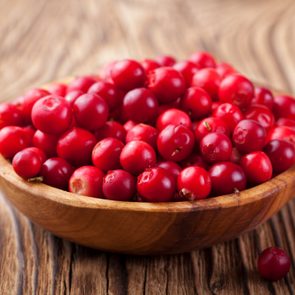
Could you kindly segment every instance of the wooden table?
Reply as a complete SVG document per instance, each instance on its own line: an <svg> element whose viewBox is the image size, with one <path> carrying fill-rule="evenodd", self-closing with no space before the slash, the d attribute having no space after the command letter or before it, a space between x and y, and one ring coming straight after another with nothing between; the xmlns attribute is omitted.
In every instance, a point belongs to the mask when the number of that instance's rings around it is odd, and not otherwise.
<svg viewBox="0 0 295 295"><path fill-rule="evenodd" d="M295 2L291 0L262 0L258 1L214 0L201 1L187 0L122 0L114 1L0 0L0 78L1 100L19 95L26 89L54 79L70 75L93 72L103 63L112 59L133 56L138 58L153 57L160 53L176 54L180 59L199 49L209 50L220 59L233 63L242 72L259 81L290 92L295 92L295 30ZM180 255L153 257L137 257L109 254L81 247L55 237L32 223L13 209L1 196L0 217L0 294L145 294L295 294L295 201L291 202L267 223L235 240L206 249ZM286 278L276 283L267 283L259 278L256 271L257 254L266 247L272 245L282 246L291 255L293 268Z"/></svg>

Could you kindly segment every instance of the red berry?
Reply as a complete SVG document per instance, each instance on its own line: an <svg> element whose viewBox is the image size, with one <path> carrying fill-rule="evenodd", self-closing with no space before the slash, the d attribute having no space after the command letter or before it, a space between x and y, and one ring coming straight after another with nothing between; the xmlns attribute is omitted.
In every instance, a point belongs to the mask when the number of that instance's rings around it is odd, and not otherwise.
<svg viewBox="0 0 295 295"><path fill-rule="evenodd" d="M81 91L82 93L86 93L93 84L97 82L97 81L94 77L90 76L82 76L74 79L69 83L68 88L68 93L74 91Z"/></svg>
<svg viewBox="0 0 295 295"><path fill-rule="evenodd" d="M162 157L167 160L172 161L181 161L190 155L193 149L194 145L194 136L191 130L186 127L187 126L181 125L169 125L158 134L157 144L158 150Z"/></svg>
<svg viewBox="0 0 295 295"><path fill-rule="evenodd" d="M214 68L216 67L216 63L214 57L210 54L206 52L199 51L191 55L192 56L188 59L196 65L198 69L209 68Z"/></svg>
<svg viewBox="0 0 295 295"><path fill-rule="evenodd" d="M129 172L136 175L142 172L147 168L155 166L156 160L156 155L154 149L147 143L143 141L133 141L126 144L122 150L120 157L120 162L123 168Z"/></svg>
<svg viewBox="0 0 295 295"><path fill-rule="evenodd" d="M155 58L156 62L157 62L161 65L159 66L165 67L169 67L173 66L176 62L176 60L173 56L167 55L161 55Z"/></svg>
<svg viewBox="0 0 295 295"><path fill-rule="evenodd" d="M16 173L22 177L22 178L27 179L34 177L35 177L40 173L42 165L45 160L45 155L43 151L35 147L30 147L22 150L16 154L13 158L12 164L14 169Z"/></svg>
<svg viewBox="0 0 295 295"><path fill-rule="evenodd" d="M63 134L59 139L57 145L57 152L58 156L66 160L74 166L80 166L87 165L91 163L91 155L93 147L96 143L96 139L93 134L92 134L86 130L78 128L72 128L72 129Z"/></svg>
<svg viewBox="0 0 295 295"><path fill-rule="evenodd" d="M161 104L172 102L176 100L185 93L185 81L183 77L179 72L172 68L168 67L161 67L149 72L147 79L147 86L156 96L158 100Z"/></svg>
<svg viewBox="0 0 295 295"><path fill-rule="evenodd" d="M178 177L177 181L179 193L181 198L189 200L194 200L203 199L207 197L210 193L211 189L211 180L208 172L204 169L200 167L195 166L191 166L186 168L182 170Z"/></svg>
<svg viewBox="0 0 295 295"><path fill-rule="evenodd" d="M257 122L253 120L241 120L236 126L233 133L233 141L238 150L242 153L250 153L250 152L262 150L266 142L266 133L264 128Z"/></svg>
<svg viewBox="0 0 295 295"><path fill-rule="evenodd" d="M121 201L126 201L131 200L135 193L136 187L135 179L134 178L131 174L126 171L122 170L113 170L108 172L105 176L103 180L103 193L106 199Z"/></svg>
<svg viewBox="0 0 295 295"><path fill-rule="evenodd" d="M95 167L91 166L82 166L75 170L72 175L69 181L69 191L77 194L92 197L102 198L103 196L102 190L103 176L104 176L103 172L99 169Z"/></svg>
<svg viewBox="0 0 295 295"><path fill-rule="evenodd" d="M288 127L294 130L295 130L295 120L283 118L280 118L276 123L277 126L283 126Z"/></svg>
<svg viewBox="0 0 295 295"><path fill-rule="evenodd" d="M95 135L98 141L99 140L100 140L107 137L111 137L116 138L121 141L124 142L125 142L126 132L123 126L119 123L115 121L109 121L105 123L105 125L97 130L96 129Z"/></svg>
<svg viewBox="0 0 295 295"><path fill-rule="evenodd" d="M241 159L241 155L236 147L233 147L231 156L230 161L234 163L239 164Z"/></svg>
<svg viewBox="0 0 295 295"><path fill-rule="evenodd" d="M219 98L221 102L227 102L232 103L242 109L246 108L250 105L252 100L254 96L254 87L251 81L250 81L245 77L239 74L232 74L223 79L220 85L219 90Z"/></svg>
<svg viewBox="0 0 295 295"><path fill-rule="evenodd" d="M24 133L25 133L26 139L27 142L29 146L32 146L33 144L33 137L36 131L36 129L32 126L28 125L30 126L27 126L22 128Z"/></svg>
<svg viewBox="0 0 295 295"><path fill-rule="evenodd" d="M174 196L176 188L176 182L174 176L168 171L159 167L151 168L146 170L138 176L137 183L137 189L139 194L143 200L151 202L164 202L171 201Z"/></svg>
<svg viewBox="0 0 295 295"><path fill-rule="evenodd" d="M133 60L125 59L127 60L122 60L117 62L112 66L111 71L111 78L117 88L127 91L143 86L145 81L145 72L142 66L137 61Z"/></svg>
<svg viewBox="0 0 295 295"><path fill-rule="evenodd" d="M156 165L156 167L158 167L162 168L166 170L170 173L176 178L177 178L181 171L181 167L179 165L172 161L161 161L163 162L158 162Z"/></svg>
<svg viewBox="0 0 295 295"><path fill-rule="evenodd" d="M132 120L136 122L144 122L142 123L150 122L154 120L157 114L158 110L158 102L153 92L147 89L143 88L138 88L128 92L125 96L123 102L122 110L123 116L126 120Z"/></svg>
<svg viewBox="0 0 295 295"><path fill-rule="evenodd" d="M291 262L289 257L284 250L281 249L276 247L271 247L266 249L259 255L258 262L258 270L261 276L265 279L272 281L276 281L281 279L286 276L289 271L291 266Z"/></svg>
<svg viewBox="0 0 295 295"><path fill-rule="evenodd" d="M264 152L260 151L256 152L254 152L244 155L241 159L241 165L246 175L249 182L255 184L259 184L271 179L272 175L272 166L271 162L269 158Z"/></svg>
<svg viewBox="0 0 295 295"><path fill-rule="evenodd" d="M198 70L197 66L193 63L189 61L181 61L183 62L179 62L173 66L173 68L182 74L185 80L187 88L188 87L190 87L192 80L192 79L194 75L197 71Z"/></svg>
<svg viewBox="0 0 295 295"><path fill-rule="evenodd" d="M51 157L56 156L56 149L58 138L56 135L48 134L45 133L39 130L38 130L34 133L33 140L33 145L38 148L44 151L47 156L47 157Z"/></svg>
<svg viewBox="0 0 295 295"><path fill-rule="evenodd" d="M160 67L160 64L156 61L152 59L145 59L141 61L141 64L144 69L146 74L147 74L151 71L155 69Z"/></svg>
<svg viewBox="0 0 295 295"><path fill-rule="evenodd" d="M51 94L64 97L67 93L67 87L69 87L65 84L59 83L56 83L49 85L47 89L48 89L48 90Z"/></svg>
<svg viewBox="0 0 295 295"><path fill-rule="evenodd" d="M272 140L265 146L264 150L265 152L268 156L272 164L273 169L275 173L280 173L288 169L295 164L295 148L294 144L284 140Z"/></svg>
<svg viewBox="0 0 295 295"><path fill-rule="evenodd" d="M188 113L193 120L202 118L210 114L212 105L212 101L208 93L201 88L195 87L191 87L186 90L186 92L181 102L182 108L183 110Z"/></svg>
<svg viewBox="0 0 295 295"><path fill-rule="evenodd" d="M224 62L222 62L218 64L217 63L216 70L220 76L221 78L222 79L231 74L235 73L236 71L231 65Z"/></svg>
<svg viewBox="0 0 295 295"><path fill-rule="evenodd" d="M137 125L136 125L131 129L127 132L126 139L126 143L136 140L138 140L146 142L152 146L154 148L156 148L156 144L158 133L157 129L149 125L143 124L142 123Z"/></svg>
<svg viewBox="0 0 295 295"><path fill-rule="evenodd" d="M255 87L255 95L251 102L254 104L261 104L267 107L271 110L272 110L274 102L274 99L273 95L269 89L261 87Z"/></svg>
<svg viewBox="0 0 295 295"><path fill-rule="evenodd" d="M185 168L189 167L190 166L198 166L202 168L207 169L207 164L204 160L202 156L197 154L191 154L190 156L183 161L181 162L181 166Z"/></svg>
<svg viewBox="0 0 295 295"><path fill-rule="evenodd" d="M203 137L200 143L200 150L203 157L207 162L213 163L222 161L226 161L230 160L232 153L232 145L230 140L225 134L219 133L213 132L215 133L210 133Z"/></svg>
<svg viewBox="0 0 295 295"><path fill-rule="evenodd" d="M215 195L222 195L229 194L244 190L246 187L246 177L242 168L238 165L231 162L222 162L214 164L210 169L209 172L211 178L212 186L212 190Z"/></svg>
<svg viewBox="0 0 295 295"><path fill-rule="evenodd" d="M68 92L66 96L65 95L65 100L72 106L76 99L85 93L82 93L84 92L77 90L73 90L75 91Z"/></svg>
<svg viewBox="0 0 295 295"><path fill-rule="evenodd" d="M67 161L61 158L55 157L57 158L51 158L45 161L42 166L41 171L41 175L45 184L52 186L57 188L66 190L68 187L68 182L72 174L74 169L73 168Z"/></svg>
<svg viewBox="0 0 295 295"><path fill-rule="evenodd" d="M274 97L274 99L273 112L277 119L283 117L289 119L295 120L295 100L293 97L285 95L281 95L283 96L278 96Z"/></svg>
<svg viewBox="0 0 295 295"><path fill-rule="evenodd" d="M278 126L280 127L276 127L270 130L267 136L267 138L266 142L277 139L288 141L294 145L295 145L295 130L288 127L282 126Z"/></svg>
<svg viewBox="0 0 295 295"><path fill-rule="evenodd" d="M124 144L119 140L115 138L109 137L103 139L96 144L92 152L92 161L95 166L104 171L112 170L120 168L120 154L124 146Z"/></svg>
<svg viewBox="0 0 295 295"><path fill-rule="evenodd" d="M127 132L137 125L137 123L131 120L128 120L123 126L126 132Z"/></svg>
<svg viewBox="0 0 295 295"><path fill-rule="evenodd" d="M49 95L43 98L42 98L35 103L32 110L32 121L36 129L38 129L46 133L53 134L60 134L64 132L71 126L72 120L72 111L70 105L60 96Z"/></svg>
<svg viewBox="0 0 295 295"><path fill-rule="evenodd" d="M0 104L0 129L6 126L21 126L23 123L22 113L18 107L12 104L4 103L2 104Z"/></svg>

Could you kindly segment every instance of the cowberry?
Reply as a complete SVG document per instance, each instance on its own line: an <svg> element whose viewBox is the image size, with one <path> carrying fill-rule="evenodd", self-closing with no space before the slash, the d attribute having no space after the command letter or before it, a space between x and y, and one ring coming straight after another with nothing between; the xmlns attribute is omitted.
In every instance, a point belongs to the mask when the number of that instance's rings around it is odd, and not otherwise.
<svg viewBox="0 0 295 295"><path fill-rule="evenodd" d="M175 64L173 67L175 69L182 74L185 80L187 88L188 87L190 87L192 82L192 79L194 75L198 70L197 66L193 63L189 61L183 61Z"/></svg>
<svg viewBox="0 0 295 295"><path fill-rule="evenodd" d="M81 91L82 93L86 93L91 86L97 81L93 76L80 76L82 77L77 77L70 82L68 86L67 93L74 91Z"/></svg>
<svg viewBox="0 0 295 295"><path fill-rule="evenodd" d="M277 119L282 117L290 119L295 120L295 100L293 97L285 95L280 95L282 96L276 96L274 97L273 112Z"/></svg>
<svg viewBox="0 0 295 295"><path fill-rule="evenodd" d="M295 130L289 127L283 126L273 127L268 133L266 142L267 141L268 142L276 139L289 141L290 143L295 144Z"/></svg>
<svg viewBox="0 0 295 295"><path fill-rule="evenodd" d="M146 74L147 74L151 71L155 69L160 67L160 64L156 61L152 59L145 59L141 61L141 64L144 69Z"/></svg>
<svg viewBox="0 0 295 295"><path fill-rule="evenodd" d="M83 91L78 90L74 90L72 91L67 93L65 97L65 100L72 106L76 99L85 93L81 92Z"/></svg>
<svg viewBox="0 0 295 295"><path fill-rule="evenodd" d="M221 78L222 79L231 74L235 73L236 71L230 64L223 62L220 63L216 65L216 70L220 76Z"/></svg>
<svg viewBox="0 0 295 295"><path fill-rule="evenodd" d="M281 118L277 120L276 123L277 126L283 126L288 127L294 130L295 130L295 120L285 118Z"/></svg>
<svg viewBox="0 0 295 295"><path fill-rule="evenodd" d="M23 119L22 114L19 108L16 106L12 104L6 103L2 103L4 104L0 104L0 129L6 126L21 126L23 123Z"/></svg>
<svg viewBox="0 0 295 295"><path fill-rule="evenodd" d="M126 139L126 143L130 142L131 141L138 140L146 142L152 146L154 148L156 148L156 144L158 133L157 129L149 125L144 124L140 123L141 124L136 125L131 129L127 132Z"/></svg>
<svg viewBox="0 0 295 295"><path fill-rule="evenodd" d="M49 85L47 89L51 94L64 97L67 93L67 88L69 87L65 84L61 83L56 83Z"/></svg>
<svg viewBox="0 0 295 295"><path fill-rule="evenodd" d="M119 140L123 142L125 142L126 132L125 128L119 123L115 121L108 121L100 128L95 131L95 135L98 141L99 140L109 137L117 138Z"/></svg>
<svg viewBox="0 0 295 295"><path fill-rule="evenodd" d="M157 56L156 59L155 59L158 64L163 67L169 67L173 66L176 62L176 61L175 57L174 57L170 55L159 55L161 56Z"/></svg>
<svg viewBox="0 0 295 295"><path fill-rule="evenodd" d="M44 151L47 156L48 157L52 157L56 156L56 149L58 138L58 136L56 135L48 134L41 131L40 130L36 130L33 136L33 145L38 148Z"/></svg>
<svg viewBox="0 0 295 295"><path fill-rule="evenodd" d="M274 98L272 93L269 89L262 87L255 87L255 95L251 102L254 104L261 104L267 107L271 110L272 110L274 102Z"/></svg>
<svg viewBox="0 0 295 295"><path fill-rule="evenodd" d="M216 66L216 62L213 56L210 54L206 52L198 51L200 52L195 52L194 54L190 55L192 56L188 59L196 65L198 69L209 68L215 68Z"/></svg>
<svg viewBox="0 0 295 295"><path fill-rule="evenodd" d="M181 171L181 167L176 163L172 161L161 161L156 164L156 167L158 167L162 168L166 170L170 173L176 178L177 178Z"/></svg>

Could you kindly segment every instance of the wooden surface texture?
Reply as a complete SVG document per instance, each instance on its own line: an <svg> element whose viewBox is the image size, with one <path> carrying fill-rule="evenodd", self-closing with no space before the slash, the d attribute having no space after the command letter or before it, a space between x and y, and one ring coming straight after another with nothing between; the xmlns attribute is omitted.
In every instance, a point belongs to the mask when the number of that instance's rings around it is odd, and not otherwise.
<svg viewBox="0 0 295 295"><path fill-rule="evenodd" d="M261 82L295 93L295 2L291 0L263 0L259 1L215 0L200 1L188 0L115 0L84 1L34 0L0 0L0 100L15 97L30 87L58 78L83 73L93 72L102 64L113 59L134 56L138 58L153 57L160 53L170 53L182 58L196 50L203 49L210 51L221 59L234 64L240 71ZM295 294L295 201L292 201L268 222L235 240L217 245L212 248L179 255L148 257L140 257L109 254L81 247L55 237L32 223L18 212L1 196L0 201L0 294L75 294L189 294ZM259 252L266 247L274 245L280 246L287 250L292 260L292 270L286 278L276 283L267 283L259 278L256 271L256 260Z"/></svg>

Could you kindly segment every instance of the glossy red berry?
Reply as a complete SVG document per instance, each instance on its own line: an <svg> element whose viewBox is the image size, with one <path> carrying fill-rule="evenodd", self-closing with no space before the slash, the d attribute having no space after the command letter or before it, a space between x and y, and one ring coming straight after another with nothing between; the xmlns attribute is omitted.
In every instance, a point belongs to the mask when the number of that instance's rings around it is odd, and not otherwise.
<svg viewBox="0 0 295 295"><path fill-rule="evenodd" d="M71 126L72 122L72 111L70 106L63 98L59 96L49 95L37 101L34 105L32 111L32 121L35 127L43 132L50 134L60 134L64 132Z"/></svg>
<svg viewBox="0 0 295 295"><path fill-rule="evenodd" d="M91 166L82 166L75 170L72 175L69 181L69 191L77 194L92 197L103 198L102 187L103 179L104 175L102 171L99 169L95 167Z"/></svg>
<svg viewBox="0 0 295 295"><path fill-rule="evenodd" d="M123 142L125 142L126 132L125 128L119 123L115 121L108 121L100 128L96 130L95 135L98 141L99 140L109 137L117 138L119 140Z"/></svg>
<svg viewBox="0 0 295 295"><path fill-rule="evenodd" d="M254 104L261 104L267 107L271 110L272 110L274 102L274 98L272 93L269 89L262 87L255 87L255 95L251 102Z"/></svg>
<svg viewBox="0 0 295 295"><path fill-rule="evenodd" d="M215 68L216 66L216 62L213 56L210 54L206 52L198 51L200 52L195 52L194 54L190 55L192 56L188 59L196 65L198 69L209 68Z"/></svg>
<svg viewBox="0 0 295 295"><path fill-rule="evenodd" d="M151 71L155 69L160 67L160 64L156 61L152 59L145 59L141 61L141 64L144 69L146 74L147 74Z"/></svg>
<svg viewBox="0 0 295 295"><path fill-rule="evenodd" d="M23 119L22 114L19 108L13 104L3 103L1 104L0 105L0 129L6 126L21 126L23 123Z"/></svg>
<svg viewBox="0 0 295 295"><path fill-rule="evenodd" d="M161 161L156 164L156 167L158 167L162 168L166 170L170 173L176 178L177 178L181 171L181 167L176 163L172 161Z"/></svg>
<svg viewBox="0 0 295 295"><path fill-rule="evenodd" d="M211 178L212 186L212 190L215 195L222 195L234 193L244 190L246 187L246 177L244 172L242 168L238 165L231 162L223 162L214 164L210 169L209 172Z"/></svg>
<svg viewBox="0 0 295 295"><path fill-rule="evenodd" d="M295 130L295 120L283 118L281 118L277 120L276 125L279 126L283 126L288 127L294 130Z"/></svg>
<svg viewBox="0 0 295 295"><path fill-rule="evenodd" d="M120 157L120 162L123 168L132 174L136 175L142 172L147 168L155 166L156 160L156 155L154 149L147 143L143 141L133 141L126 144L122 150Z"/></svg>
<svg viewBox="0 0 295 295"><path fill-rule="evenodd" d="M201 155L197 154L191 154L190 156L183 161L182 160L181 165L184 169L185 168L192 166L198 166L207 170L208 166L204 159Z"/></svg>
<svg viewBox="0 0 295 295"><path fill-rule="evenodd" d="M272 175L272 166L271 162L269 158L265 153L261 151L256 151L258 152L254 152L244 155L241 159L241 165L244 171L249 182L253 184L259 184L271 179Z"/></svg>
<svg viewBox="0 0 295 295"><path fill-rule="evenodd" d="M194 136L191 130L186 127L187 126L181 125L169 125L161 131L158 136L157 143L158 150L161 155L165 160L174 161L178 162L183 160L190 155L193 149L194 145Z"/></svg>
<svg viewBox="0 0 295 295"><path fill-rule="evenodd" d="M282 96L278 96L274 97L273 112L275 114L276 118L280 118L282 117L290 119L295 120L295 100L293 97L285 95L280 95Z"/></svg>
<svg viewBox="0 0 295 295"><path fill-rule="evenodd" d="M138 140L146 142L152 146L154 148L156 148L156 144L158 133L157 129L149 125L144 124L140 123L141 124L136 125L131 129L127 132L126 139L126 143L136 140Z"/></svg>
<svg viewBox="0 0 295 295"><path fill-rule="evenodd" d="M170 55L159 55L161 56L157 56L155 60L156 60L161 67L169 67L173 66L176 62L176 61L175 57L174 57Z"/></svg>
<svg viewBox="0 0 295 295"><path fill-rule="evenodd" d="M254 96L254 87L251 81L245 77L239 74L231 74L226 77L221 81L219 89L219 100L222 102L226 102L231 103L237 106L241 109L245 109L250 105L252 100Z"/></svg>
<svg viewBox="0 0 295 295"><path fill-rule="evenodd" d="M143 86L145 81L145 72L141 64L134 60L127 59L116 62L112 67L111 70L111 77L116 87L125 91L129 91L135 88L138 88Z"/></svg>
<svg viewBox="0 0 295 295"><path fill-rule="evenodd" d="M241 155L237 148L235 147L234 146L232 150L232 154L230 160L230 161L237 164L240 164L241 156Z"/></svg>
<svg viewBox="0 0 295 295"><path fill-rule="evenodd" d="M280 127L275 127L270 130L267 136L267 138L266 142L277 139L282 140L288 141L294 145L295 145L295 130L291 128L283 126L278 126Z"/></svg>
<svg viewBox="0 0 295 295"><path fill-rule="evenodd" d="M92 150L96 143L96 139L93 134L83 129L75 127L63 134L59 139L57 145L57 152L58 156L66 160L74 166L80 166L87 165L91 163L91 158Z"/></svg>
<svg viewBox="0 0 295 295"><path fill-rule="evenodd" d="M85 93L82 93L84 92L77 90L73 90L75 91L68 92L65 97L65 100L72 106L76 99Z"/></svg>
<svg viewBox="0 0 295 295"><path fill-rule="evenodd" d="M137 125L138 123L135 122L131 120L128 120L123 126L123 127L125 130L127 132Z"/></svg>
<svg viewBox="0 0 295 295"><path fill-rule="evenodd" d="M106 199L114 200L119 201L128 201L132 199L134 197L136 189L136 183L134 178L131 174L126 171L122 170L113 170L108 172L105 176L103 180L103 193Z"/></svg>
<svg viewBox="0 0 295 295"><path fill-rule="evenodd" d="M112 170L120 168L120 155L124 145L121 141L115 138L109 137L103 139L96 144L92 152L92 161L95 166L104 171Z"/></svg>
<svg viewBox="0 0 295 295"><path fill-rule="evenodd" d="M173 175L168 171L160 167L151 168L146 170L138 176L137 183L137 189L139 194L144 201L155 202L164 202L171 201L174 196L176 189L176 181Z"/></svg>
<svg viewBox="0 0 295 295"><path fill-rule="evenodd" d="M47 89L51 94L64 97L67 93L67 88L69 87L65 84L61 83L56 83L49 85L49 87Z"/></svg>
<svg viewBox="0 0 295 295"><path fill-rule="evenodd" d="M204 169L200 167L194 166L184 168L179 175L177 180L177 184L180 196L182 199L191 200L197 200L206 198L210 194L211 190L211 181L209 173Z"/></svg>
<svg viewBox="0 0 295 295"><path fill-rule="evenodd" d="M180 72L184 78L186 83L186 87L190 87L191 85L192 79L194 75L198 70L197 66L193 63L189 61L181 61L183 62L179 62L174 65L173 68Z"/></svg>
<svg viewBox="0 0 295 295"><path fill-rule="evenodd" d="M94 77L90 76L80 76L82 77L77 77L74 79L69 83L67 92L77 91L81 91L82 93L86 93L93 84L97 82L97 81Z"/></svg>
<svg viewBox="0 0 295 295"><path fill-rule="evenodd" d="M241 120L237 125L234 130L232 139L234 143L238 150L242 153L250 153L250 152L262 150L266 142L266 133L264 128L257 122L253 120Z"/></svg>
<svg viewBox="0 0 295 295"><path fill-rule="evenodd" d="M33 145L38 148L44 151L47 156L48 157L52 157L56 156L56 149L58 138L58 136L56 135L48 134L43 132L39 130L36 130L33 136Z"/></svg>
<svg viewBox="0 0 295 295"><path fill-rule="evenodd" d="M258 270L261 276L265 279L272 281L276 281L281 279L286 276L289 271L291 266L291 262L289 257L284 250L281 249L276 247L270 247L266 249L259 255L258 262Z"/></svg>
<svg viewBox="0 0 295 295"><path fill-rule="evenodd" d="M200 143L200 150L203 157L206 161L212 163L224 161L229 161L231 157L232 153L232 145L230 139L224 134L220 133L212 132L203 137Z"/></svg>
<svg viewBox="0 0 295 295"><path fill-rule="evenodd" d="M161 67L149 72L147 79L147 86L156 96L158 100L161 104L172 102L176 100L185 93L185 81L183 77L179 72L172 68L168 67Z"/></svg>
<svg viewBox="0 0 295 295"><path fill-rule="evenodd" d="M220 76L222 78L220 79L224 79L227 76L231 74L236 73L236 71L230 64L223 62L220 63L216 65L216 70Z"/></svg>

